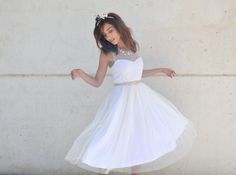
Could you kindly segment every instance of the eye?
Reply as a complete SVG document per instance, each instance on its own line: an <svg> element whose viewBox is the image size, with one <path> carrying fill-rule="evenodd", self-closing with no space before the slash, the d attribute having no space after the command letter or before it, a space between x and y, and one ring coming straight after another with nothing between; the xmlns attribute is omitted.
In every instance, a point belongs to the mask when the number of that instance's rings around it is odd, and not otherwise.
<svg viewBox="0 0 236 175"><path fill-rule="evenodd" d="M109 32L107 33L112 33L113 31L113 29L111 29L107 31ZM107 36L106 34L103 35L105 39Z"/></svg>

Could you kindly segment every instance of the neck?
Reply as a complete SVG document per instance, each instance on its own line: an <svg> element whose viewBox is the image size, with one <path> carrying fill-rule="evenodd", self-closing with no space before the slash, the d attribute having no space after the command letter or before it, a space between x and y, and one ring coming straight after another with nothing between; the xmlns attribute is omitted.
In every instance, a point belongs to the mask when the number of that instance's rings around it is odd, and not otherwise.
<svg viewBox="0 0 236 175"><path fill-rule="evenodd" d="M117 45L118 47L119 48L125 50L127 49L123 41L121 40L120 40Z"/></svg>

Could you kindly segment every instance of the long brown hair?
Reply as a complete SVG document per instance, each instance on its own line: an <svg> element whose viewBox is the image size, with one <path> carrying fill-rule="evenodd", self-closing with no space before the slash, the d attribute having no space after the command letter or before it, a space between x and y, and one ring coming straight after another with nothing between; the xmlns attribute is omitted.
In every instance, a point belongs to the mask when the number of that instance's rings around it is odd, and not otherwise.
<svg viewBox="0 0 236 175"><path fill-rule="evenodd" d="M97 47L101 50L106 54L112 51L113 52L118 53L118 49L117 45L113 45L113 44L106 40L102 34L101 29L103 25L103 24L108 23L114 26L116 29L120 34L122 40L127 48L135 53L136 53L137 49L139 46L138 42L133 39L132 34L132 29L127 26L121 18L120 16L115 13L111 12L106 15L109 17L102 18L101 19L98 15L96 18L95 26L94 31L93 33L95 38ZM108 18L110 17L114 17L112 18Z"/></svg>

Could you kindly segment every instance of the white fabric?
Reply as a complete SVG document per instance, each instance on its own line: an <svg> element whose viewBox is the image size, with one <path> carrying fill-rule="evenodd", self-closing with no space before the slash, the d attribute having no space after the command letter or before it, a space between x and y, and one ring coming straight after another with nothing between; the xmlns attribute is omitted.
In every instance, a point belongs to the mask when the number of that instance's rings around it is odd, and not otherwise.
<svg viewBox="0 0 236 175"><path fill-rule="evenodd" d="M197 133L191 121L181 114L177 108L166 98L156 91L152 89L144 83L142 82L135 84L129 84L114 86L100 105L93 120L86 128L75 140L71 148L66 155L65 160L84 169L98 173L108 174L111 171L127 173L139 173L157 170L168 166L172 164L183 157L188 154L197 135ZM112 73L113 83L119 83L136 80L142 80L143 61L141 55L136 58L132 60L122 59L116 59L111 69Z"/></svg>
<svg viewBox="0 0 236 175"><path fill-rule="evenodd" d="M118 59L114 62L112 67L111 68L112 75L113 81L113 83L120 83L132 81L136 80L140 80L142 75L142 71L143 63L142 57L138 57L133 61L125 59Z"/></svg>

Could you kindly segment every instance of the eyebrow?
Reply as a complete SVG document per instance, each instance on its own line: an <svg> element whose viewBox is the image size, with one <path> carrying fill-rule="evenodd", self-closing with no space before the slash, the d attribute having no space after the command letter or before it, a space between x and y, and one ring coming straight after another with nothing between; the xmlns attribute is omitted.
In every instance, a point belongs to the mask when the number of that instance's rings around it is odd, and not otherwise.
<svg viewBox="0 0 236 175"><path fill-rule="evenodd" d="M110 26L106 31L110 29L112 26Z"/></svg>
<svg viewBox="0 0 236 175"><path fill-rule="evenodd" d="M111 26L105 31L107 31L111 28L113 27ZM105 36L105 33L104 34Z"/></svg>

